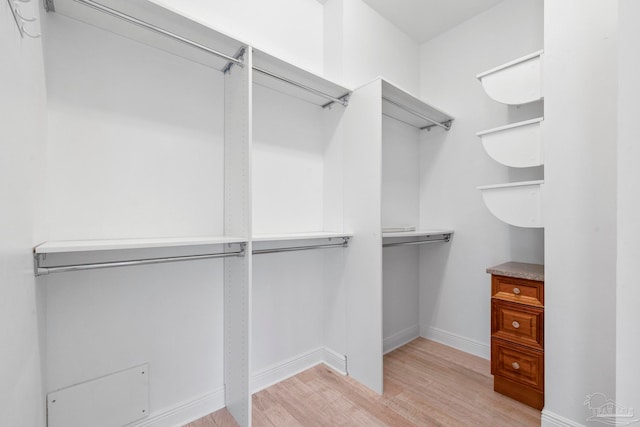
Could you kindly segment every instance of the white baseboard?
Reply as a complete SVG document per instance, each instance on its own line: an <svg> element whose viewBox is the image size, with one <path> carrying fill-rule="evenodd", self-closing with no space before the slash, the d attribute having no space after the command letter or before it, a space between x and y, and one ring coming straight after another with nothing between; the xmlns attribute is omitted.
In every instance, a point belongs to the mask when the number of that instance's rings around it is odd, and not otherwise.
<svg viewBox="0 0 640 427"><path fill-rule="evenodd" d="M298 355L281 362L260 370L252 375L251 380L251 392L255 393L318 364L323 362L324 350L321 346L318 348Z"/></svg>
<svg viewBox="0 0 640 427"><path fill-rule="evenodd" d="M489 360L490 358L490 346L472 339L465 337L433 327L425 325L421 325L420 330L420 336L474 355Z"/></svg>
<svg viewBox="0 0 640 427"><path fill-rule="evenodd" d="M554 413L543 409L541 417L541 427L586 427L582 424L578 423Z"/></svg>
<svg viewBox="0 0 640 427"><path fill-rule="evenodd" d="M343 375L347 375L347 365L346 356L336 352L330 349L325 347L323 350L324 354L323 362L328 366L339 373Z"/></svg>
<svg viewBox="0 0 640 427"><path fill-rule="evenodd" d="M384 338L383 343L383 349L384 355L406 344L411 341L420 336L420 328L417 324L410 327L395 333L388 337Z"/></svg>
<svg viewBox="0 0 640 427"><path fill-rule="evenodd" d="M214 391L189 402L185 402L159 414L155 414L144 420L135 423L130 426L135 427L174 427L181 426L221 409L225 406L224 387L219 387Z"/></svg>
<svg viewBox="0 0 640 427"><path fill-rule="evenodd" d="M293 376L320 363L324 363L341 374L346 375L347 369L345 356L327 348L321 347L293 357L282 362L261 370L252 375L251 382L252 394ZM153 415L146 419L133 424L129 427L173 427L182 426L225 407L224 387L220 387L214 391L194 400L180 404L164 412Z"/></svg>

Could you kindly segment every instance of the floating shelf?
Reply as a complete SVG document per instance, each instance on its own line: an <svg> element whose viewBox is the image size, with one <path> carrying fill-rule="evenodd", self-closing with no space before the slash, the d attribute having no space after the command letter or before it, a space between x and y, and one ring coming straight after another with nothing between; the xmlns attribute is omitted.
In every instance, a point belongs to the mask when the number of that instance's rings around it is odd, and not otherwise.
<svg viewBox="0 0 640 427"><path fill-rule="evenodd" d="M389 82L381 78L382 86L382 114L420 129L430 129L434 127L441 127L447 130L449 129L454 118L419 99Z"/></svg>
<svg viewBox="0 0 640 427"><path fill-rule="evenodd" d="M213 29L198 20L187 17L170 8L158 5L148 0L131 1L127 0L45 0L47 11L61 14L170 53L221 71L225 69L245 44Z"/></svg>
<svg viewBox="0 0 640 427"><path fill-rule="evenodd" d="M257 49L253 49L253 83L258 84L323 107L335 104L347 105L351 90L328 80L311 72L295 66Z"/></svg>
<svg viewBox="0 0 640 427"><path fill-rule="evenodd" d="M541 50L497 67L476 76L480 80L487 95L496 101L510 105L518 105L533 102L543 98L542 83L542 59L543 51Z"/></svg>
<svg viewBox="0 0 640 427"><path fill-rule="evenodd" d="M476 188L482 191L483 198L488 209L499 219L508 224L520 227L531 228L538 228L543 227L541 208L541 185L545 181L539 180L537 181L532 181L495 185L481 186Z"/></svg>
<svg viewBox="0 0 640 427"><path fill-rule="evenodd" d="M481 138L484 147L487 153L496 161L507 166L520 168L538 166L543 164L543 156L541 130L542 117L479 132L476 135Z"/></svg>

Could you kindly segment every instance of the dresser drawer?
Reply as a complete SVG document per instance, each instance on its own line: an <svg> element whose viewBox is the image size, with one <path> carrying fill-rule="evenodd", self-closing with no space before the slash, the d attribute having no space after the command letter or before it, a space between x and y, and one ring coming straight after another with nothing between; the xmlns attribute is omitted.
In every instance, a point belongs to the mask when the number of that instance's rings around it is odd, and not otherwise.
<svg viewBox="0 0 640 427"><path fill-rule="evenodd" d="M504 276L492 275L492 297L507 301L539 307L543 307L544 303L544 289L543 282L538 282L530 280L516 278Z"/></svg>
<svg viewBox="0 0 640 427"><path fill-rule="evenodd" d="M529 349L508 343L496 338L492 338L491 348L492 354L492 373L496 376L504 377L516 382L533 388L542 392L544 375L543 370L543 352Z"/></svg>
<svg viewBox="0 0 640 427"><path fill-rule="evenodd" d="M544 345L543 329L544 317L543 309L517 304L511 303L496 299L492 299L492 325L491 332L493 337L500 338L509 341L520 343L534 348L543 349Z"/></svg>

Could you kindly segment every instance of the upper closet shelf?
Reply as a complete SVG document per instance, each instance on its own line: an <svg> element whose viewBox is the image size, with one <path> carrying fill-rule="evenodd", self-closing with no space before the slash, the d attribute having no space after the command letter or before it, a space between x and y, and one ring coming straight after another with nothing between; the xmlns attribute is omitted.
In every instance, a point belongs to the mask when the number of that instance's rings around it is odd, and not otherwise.
<svg viewBox="0 0 640 427"><path fill-rule="evenodd" d="M226 70L230 64L243 65L242 60L234 58L245 47L243 43L219 32L198 21L169 8L158 5L148 0L139 0L135 1L125 0L44 0L48 12L56 12L131 39L221 71Z"/></svg>
<svg viewBox="0 0 640 427"><path fill-rule="evenodd" d="M510 105L518 105L533 102L543 98L542 83L542 61L543 51L541 50L502 65L477 75L477 79L480 80L487 95L496 101Z"/></svg>
<svg viewBox="0 0 640 427"><path fill-rule="evenodd" d="M538 166L543 164L543 156L541 130L542 117L534 119L511 124L492 129L479 132L476 135L480 138L487 153L495 160L502 164L512 167L529 167Z"/></svg>
<svg viewBox="0 0 640 427"><path fill-rule="evenodd" d="M344 87L303 69L290 64L266 53L257 49L253 49L253 82L258 84L323 107L327 107L336 104L347 106L351 91Z"/></svg>
<svg viewBox="0 0 640 427"><path fill-rule="evenodd" d="M382 114L421 129L425 129L429 130L433 127L438 127L449 130L454 119L449 115L435 108L385 80L381 78L382 84Z"/></svg>

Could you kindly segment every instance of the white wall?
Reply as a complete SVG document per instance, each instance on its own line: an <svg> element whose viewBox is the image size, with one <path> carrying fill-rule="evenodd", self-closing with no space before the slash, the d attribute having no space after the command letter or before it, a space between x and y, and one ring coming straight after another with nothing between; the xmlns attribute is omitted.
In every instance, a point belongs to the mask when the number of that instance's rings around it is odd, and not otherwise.
<svg viewBox="0 0 640 427"><path fill-rule="evenodd" d="M224 80L220 72L146 46L56 14L47 14L45 40L49 118L48 141L48 222L50 239L165 237L223 234L224 161ZM213 410L223 401L223 260L210 260L57 274L38 279L47 286L47 391L52 391L148 362L150 369L150 413L152 417L204 397L194 409L201 416Z"/></svg>
<svg viewBox="0 0 640 427"><path fill-rule="evenodd" d="M511 169L492 160L485 151L475 132L542 115L542 106L538 103L517 108L499 104L488 97L475 77L478 73L543 48L542 2L535 0L507 0L422 45L420 49L421 98L455 117L451 131L422 132L421 152L420 203L420 226L427 228L453 228L456 234L449 245L422 247L420 278L421 282L421 334L489 358L490 322L490 277L484 272L487 267L509 261L543 263L543 230L516 228L501 222L488 211L476 186L526 180L543 176L541 168Z"/></svg>
<svg viewBox="0 0 640 427"><path fill-rule="evenodd" d="M2 133L0 147L0 198L2 205L0 212L0 325L0 426L45 427L44 379L43 370L45 328L42 317L44 289L36 284L33 273L31 248L44 238L40 225L42 213L46 110L41 40L20 37L8 4L4 1L0 6L0 52L3 64L0 68L0 128ZM21 4L24 14L38 14L37 8ZM38 23L28 25L29 31L36 34L40 31Z"/></svg>
<svg viewBox="0 0 640 427"><path fill-rule="evenodd" d="M384 116L382 120L382 226L419 226L419 187L420 175L419 154L420 138L418 129L394 119ZM420 251L418 246L383 248L383 335L385 352L419 335L419 255Z"/></svg>
<svg viewBox="0 0 640 427"><path fill-rule="evenodd" d="M616 187L617 89L617 2L575 1L545 1L545 53L543 77L544 81L546 118L544 128L545 182L543 206L545 225L545 354L545 404L543 425L552 425L553 417L560 416L583 424L592 413L583 404L589 394L600 392L615 400L616 322Z"/></svg>
<svg viewBox="0 0 640 427"><path fill-rule="evenodd" d="M328 78L342 83L351 88L357 88L379 76L383 77L411 93L417 93L419 80L418 44L402 31L360 0L328 0L324 6L325 62L325 74Z"/></svg>
<svg viewBox="0 0 640 427"><path fill-rule="evenodd" d="M323 6L315 0L218 0L214 1L204 0L154 0L155 3L170 7L209 25L218 30L298 66L319 74L323 73Z"/></svg>
<svg viewBox="0 0 640 427"><path fill-rule="evenodd" d="M637 285L637 273L635 268L640 257L640 224L637 220L640 216L640 199L637 184L640 180L640 170L637 166L640 161L640 149L637 143L640 139L640 123L637 119L638 109L636 101L640 96L640 86L636 71L640 65L640 51L637 45L640 35L637 23L640 18L640 3L633 0L619 0L618 91L618 209L617 226L618 230L617 265L616 377L616 401L624 407L640 410L640 388L632 373L635 365L640 358L640 344L636 338L636 325L640 324L640 289Z"/></svg>

